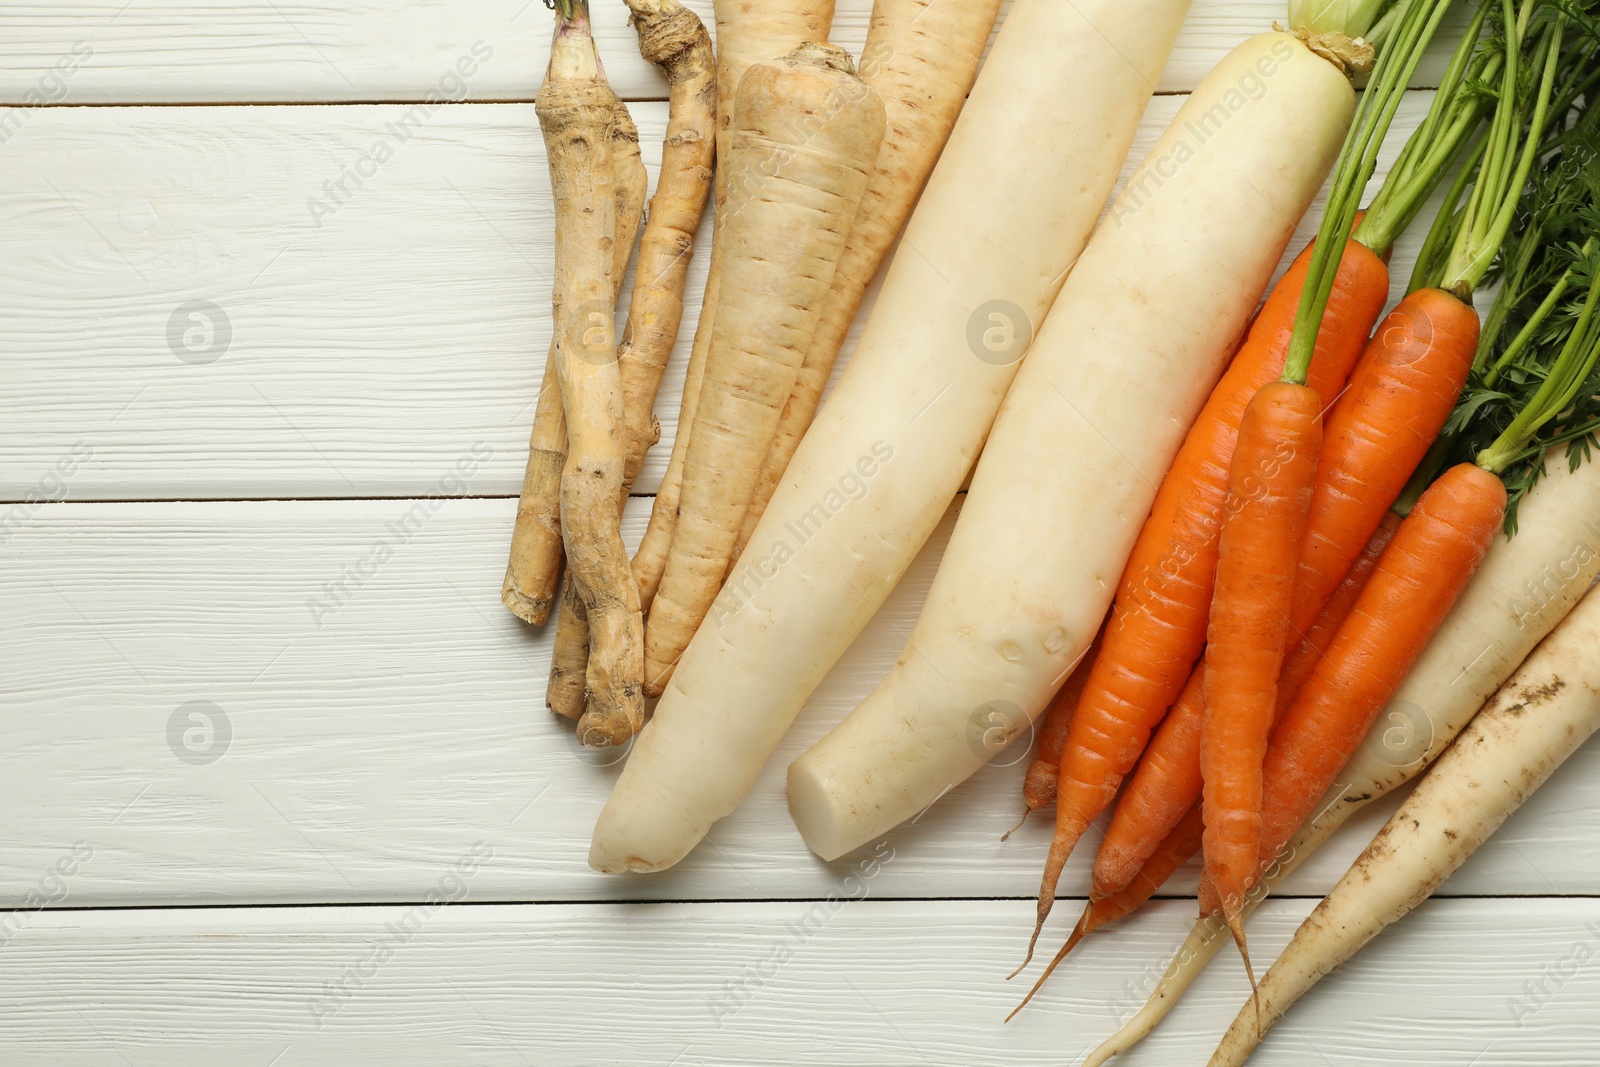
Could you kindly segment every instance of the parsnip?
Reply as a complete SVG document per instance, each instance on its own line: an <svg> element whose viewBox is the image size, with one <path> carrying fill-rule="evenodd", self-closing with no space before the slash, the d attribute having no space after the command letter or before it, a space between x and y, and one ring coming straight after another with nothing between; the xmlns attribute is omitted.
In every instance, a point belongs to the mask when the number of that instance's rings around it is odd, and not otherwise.
<svg viewBox="0 0 1600 1067"><path fill-rule="evenodd" d="M1092 640L1162 476L1225 364L1297 223L1331 167L1353 112L1354 94L1344 73L1287 33L1266 33L1245 41L1212 70L1186 102L1091 240L1051 311L998 417L918 624L888 677L852 714L790 766L790 810L809 847L828 860L850 851L912 816L982 766L992 753L968 743L972 717L999 701L1015 706L1018 733L1037 717Z"/></svg>
<svg viewBox="0 0 1600 1067"><path fill-rule="evenodd" d="M866 289L900 233L944 145L973 82L999 6L998 0L974 0L953 5L931 0L876 0L859 67L861 79L879 94L886 109L886 130L872 175L799 372L764 461L731 558L737 561L817 410L824 389Z"/></svg>
<svg viewBox="0 0 1600 1067"><path fill-rule="evenodd" d="M680 505L667 564L646 625L645 680L647 695L657 696L721 586L753 490L812 335L866 187L884 132L884 108L876 93L858 78L848 54L834 46L807 42L781 58L751 65L740 82L723 170L731 187L722 215L725 231L715 324L683 472Z"/></svg>
<svg viewBox="0 0 1600 1067"><path fill-rule="evenodd" d="M877 610L945 511L977 454L1036 322L1040 322L1099 214L1187 7L1185 0L1016 0L912 218L850 366L800 447L744 555L751 579L727 584L691 643L602 814L590 849L590 864L602 871L657 870L674 864L700 840L713 822L733 810L815 686ZM994 350L968 340L1008 323L1012 342Z"/></svg>
<svg viewBox="0 0 1600 1067"><path fill-rule="evenodd" d="M727 159L735 93L745 71L754 63L777 58L805 42L826 43L833 18L834 0L716 0L717 160ZM650 608L663 574L676 523L683 471L704 377L719 297L725 231L722 208L727 196L727 169L719 167L715 181L716 223L704 295L685 378L678 423L667 470L658 489L647 529L631 564L644 608Z"/></svg>

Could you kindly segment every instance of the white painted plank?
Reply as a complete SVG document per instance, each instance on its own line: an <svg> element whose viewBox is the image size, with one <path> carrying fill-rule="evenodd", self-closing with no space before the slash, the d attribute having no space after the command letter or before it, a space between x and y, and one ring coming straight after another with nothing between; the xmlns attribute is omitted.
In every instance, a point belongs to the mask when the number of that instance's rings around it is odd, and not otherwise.
<svg viewBox="0 0 1600 1067"><path fill-rule="evenodd" d="M8 712L0 762L0 801L10 820L0 856L0 906L16 906L67 844L83 839L97 854L71 885L71 905L417 900L467 837L493 840L500 859L473 884L479 900L794 898L825 894L849 864L822 864L807 852L787 816L782 779L786 766L879 681L909 633L953 521L949 517L875 622L824 683L740 810L676 869L656 876L601 877L586 866L587 841L622 754L581 754L568 725L542 708L551 633L524 626L497 603L514 501L449 498L449 483L433 515L409 501L63 504L43 507L0 542L0 700ZM1035 891L1050 826L1039 818L1003 845L999 835L1017 819L1025 752L1015 748L889 838L900 857L877 885L882 896L1027 896ZM1600 748L1578 755L1448 887L1448 893L1600 893ZM1291 893L1324 893L1387 816L1375 809L1297 875ZM1062 887L1081 892L1093 847L1076 855ZM632 501L625 528L631 541L641 535L647 501ZM208 737L197 708L228 727ZM1173 892L1193 891L1193 870L1176 880Z"/></svg>
<svg viewBox="0 0 1600 1067"><path fill-rule="evenodd" d="M1015 1022L1000 1022L1022 990L1001 978L1014 963L1031 914L1025 901L877 901L895 856L876 879L857 878L833 905L784 902L704 905L454 906L44 913L6 947L7 980L0 992L0 1039L16 1067L348 1064L469 1063L486 1067L671 1064L681 1067L808 1067L820 1063L860 1063L883 1067L1074 1064L1133 1007L1188 925L1192 903L1175 901L1087 944ZM1424 905L1297 1005L1252 1062L1264 1066L1408 1064L1420 1067L1572 1067L1593 1062L1600 900L1436 901ZM1249 991L1240 965L1226 955L1219 958L1151 1039L1116 1062L1131 1067L1201 1063ZM1252 944L1262 964L1279 951L1312 902L1271 902L1252 921ZM471 877L447 882L445 892L475 900L478 884L499 861L499 851ZM470 851L471 833L463 830L457 852L442 858L438 876ZM1549 993L1530 1000L1523 983L1543 978ZM1574 958L1584 960L1551 983L1546 976Z"/></svg>
<svg viewBox="0 0 1600 1067"><path fill-rule="evenodd" d="M0 195L15 223L0 230L0 500L405 496L424 494L443 469L479 441L494 447L494 457L472 481L473 494L511 495L520 488L527 434L549 335L548 279L553 255L547 176L530 104L455 106L437 111L403 144L390 131L411 110L398 105L181 108L66 108L41 111L7 148ZM649 456L637 488L653 493L665 465L704 273L706 233L689 280L689 314L657 406L666 439ZM329 213L314 216L312 202L334 207L324 190L382 140L396 153ZM1158 96L1142 124L1131 158L1141 159L1182 100ZM635 105L648 163L657 164L665 114L661 104ZM1408 96L1379 174L1426 109L1429 93ZM1396 250L1395 289L1402 288L1421 235L1413 234ZM55 473L75 449L91 452L64 481ZM1297 249L1320 216L1320 204L1303 221ZM225 315L230 335L206 329Z"/></svg>
<svg viewBox="0 0 1600 1067"><path fill-rule="evenodd" d="M450 99L531 101L548 58L550 17L538 0L417 0L401 5L383 0L245 0L226 4L185 0L36 0L0 7L0 102L137 103L423 100L431 93ZM1239 40L1286 18L1283 5L1273 0L1196 0L1159 87L1162 92L1187 91ZM639 54L621 0L596 0L592 8L598 43L612 83L627 99L665 99L665 81ZM871 0L838 0L832 37L858 55L866 33ZM1432 85L1443 64L1440 47L1418 74L1417 85ZM691 0L689 5L712 27L712 0Z"/></svg>

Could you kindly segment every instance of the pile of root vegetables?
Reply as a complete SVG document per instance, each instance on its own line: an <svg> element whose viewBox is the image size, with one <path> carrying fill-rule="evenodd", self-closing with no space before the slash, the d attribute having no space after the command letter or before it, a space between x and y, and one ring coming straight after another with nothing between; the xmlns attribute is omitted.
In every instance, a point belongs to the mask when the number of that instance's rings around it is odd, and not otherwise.
<svg viewBox="0 0 1600 1067"><path fill-rule="evenodd" d="M860 63L828 41L831 0L717 0L717 47L677 0L628 0L644 55L664 68L672 93L662 172L646 218L637 133L604 78L581 0L559 0L551 64L537 101L557 205L555 328L502 599L523 619L546 624L566 565L547 701L591 746L636 741L594 832L589 862L601 872L664 870L740 803L809 695L890 593L965 481L967 498L907 648L874 693L788 768L789 809L807 846L832 860L906 822L1020 736L1037 737L1023 807L1056 811L1027 966L1069 856L1094 821L1108 815L1086 908L1030 995L1089 933L1140 908L1191 856L1203 857L1199 920L1143 1010L1089 1058L1100 1064L1148 1034L1226 940L1237 944L1255 991L1211 1062L1241 1064L1298 995L1435 889L1600 723L1600 468L1587 462L1600 422L1600 18L1595 0L1501 0L1474 8L1457 40L1441 34L1452 0L1291 3L1287 27L1249 37L1205 77L1113 201L1112 186L1188 6L1184 0L1015 0L979 73L998 1L877 0ZM1426 773L1419 786L1257 985L1246 922L1264 895L1361 807ZM715 215L710 268L669 465L639 551L627 559L619 509L658 430L650 410L679 326L695 229L707 203ZM1397 108L1430 43L1451 56L1427 112L1376 189L1368 189ZM825 406L818 403L869 283L889 263L853 356ZM1426 233L1404 296L1390 310L1389 250L1409 227ZM1274 269L1324 181L1330 191L1313 240L1269 290ZM621 344L613 338L620 283L639 234L638 267Z"/></svg>

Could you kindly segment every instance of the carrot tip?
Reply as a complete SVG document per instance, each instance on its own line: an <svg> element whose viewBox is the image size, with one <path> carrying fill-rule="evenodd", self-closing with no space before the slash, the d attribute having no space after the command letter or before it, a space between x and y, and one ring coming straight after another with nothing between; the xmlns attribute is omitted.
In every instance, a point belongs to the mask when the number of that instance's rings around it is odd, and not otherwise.
<svg viewBox="0 0 1600 1067"><path fill-rule="evenodd" d="M1083 939L1088 931L1087 922L1090 913L1087 907L1084 914L1065 943L1025 997L1004 1020L1008 1023L1034 996L1066 957Z"/></svg>
<svg viewBox="0 0 1600 1067"><path fill-rule="evenodd" d="M1256 1009L1259 1018L1259 989L1250 959L1242 917L1237 910L1225 909L1224 917L1242 957L1252 991L1252 999L1256 1001Z"/></svg>

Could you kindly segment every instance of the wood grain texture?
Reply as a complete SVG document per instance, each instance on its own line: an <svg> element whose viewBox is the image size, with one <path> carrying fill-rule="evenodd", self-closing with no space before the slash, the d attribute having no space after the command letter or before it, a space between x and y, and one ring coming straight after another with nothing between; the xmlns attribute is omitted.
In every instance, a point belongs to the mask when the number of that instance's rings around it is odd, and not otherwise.
<svg viewBox="0 0 1600 1067"><path fill-rule="evenodd" d="M551 18L538 0L417 0L401 5L379 0L240 0L230 3L184 0L37 0L0 7L0 105L39 101L75 103L218 103L422 100L433 94L455 99L531 101L547 61ZM1278 0L1197 0L1159 84L1160 92L1187 92L1235 43L1286 18ZM592 9L598 45L612 84L629 100L666 99L665 80L641 58L621 0L599 0ZM838 0L832 40L858 56L866 35L871 0ZM459 81L450 74L475 45L492 53L480 68ZM1443 67L1443 50L1436 47L1418 72L1416 84L1432 85ZM711 27L712 0L690 0L689 5ZM81 56L69 75L57 65L77 48Z"/></svg>
<svg viewBox="0 0 1600 1067"><path fill-rule="evenodd" d="M556 1064L805 1067L827 1062L899 1067L1075 1064L1133 1008L1190 923L1192 901L1165 901L1115 935L1090 942L1016 1021L1001 1024L1020 991L1001 977L1013 966L1030 907L1027 901L886 902L874 899L898 856L827 904L772 903L538 906L475 905L478 883L499 861L498 851L469 878L457 878L444 892L467 901L444 907L44 913L6 946L7 981L0 991L0 1040L15 1067L263 1065L466 1063L491 1067ZM1571 1067L1592 1062L1600 901L1578 899L1523 902L1433 901L1397 925L1299 1005L1252 1062L1264 1067L1365 1067L1372 1063L1454 1067ZM1116 1062L1131 1067L1200 1063L1249 991L1236 959L1220 958L1149 1041ZM1251 922L1252 947L1263 964L1281 950L1311 901L1270 902ZM1581 948L1589 953L1535 1002L1523 991Z"/></svg>
<svg viewBox="0 0 1600 1067"><path fill-rule="evenodd" d="M493 841L500 859L473 884L479 900L799 898L826 895L855 859L824 865L804 849L784 806L785 767L878 682L908 635L954 519L949 516L876 621L823 684L741 808L680 865L658 876L601 877L586 866L588 836L619 766L618 755L579 751L570 725L541 706L552 631L534 631L498 607L497 595L514 500L453 499L448 478L435 501L51 504L15 526L0 547L0 697L8 711L0 793L11 822L0 860L0 906L17 906L64 847L82 838L97 854L72 883L71 905L419 900L466 836ZM998 838L1017 818L1024 750L1015 748L888 838L900 857L876 884L881 896L1027 896L1034 890L1050 826L1040 817L1003 845ZM1600 749L1578 754L1445 890L1450 894L1600 893ZM1389 807L1370 811L1298 874L1287 892L1320 894L1332 885L1387 815ZM1063 880L1064 892L1082 891L1093 852L1084 848ZM631 501L625 530L631 546L641 534L648 501ZM1175 893L1194 890L1192 870L1174 884Z"/></svg>
<svg viewBox="0 0 1600 1067"><path fill-rule="evenodd" d="M1049 825L1039 818L1003 845L1026 754L1016 747L871 851L825 865L805 851L783 807L782 769L877 683L910 632L953 521L950 515L874 623L821 687L742 808L675 870L649 878L601 878L585 865L589 832L619 765L581 747L541 705L551 638L512 619L496 601L548 333L552 217L531 100L548 52L548 14L533 0L29 0L0 13L0 546L0 796L9 818L0 853L1 1061L8 1066L390 1063L792 1065L837 1061L888 1067L1072 1063L1138 1005L1190 923L1192 900L1170 900L1088 944L1023 1017L999 1023L1021 990L1000 980L1020 954ZM1595 965L1597 900L1476 898L1600 893L1600 752L1580 751L1441 892L1428 904L1322 985L1257 1056L1268 1064L1568 1065L1593 1062ZM1129 1066L1201 1062L1246 992L1240 967L1221 959ZM1197 0L1157 91L1185 92L1235 43L1284 15L1280 2ZM619 2L595 5L597 38L614 82L633 104L653 178L665 116L663 80L639 58ZM1398 802L1363 813L1285 888L1292 895L1326 891ZM686 323L657 408L665 432L638 484L652 493L664 466L705 270L691 269ZM1278 952L1312 900L1270 901L1251 925L1259 962ZM840 0L834 40L859 51L871 0ZM1154 98L1130 157L1137 162L1182 100ZM1407 98L1379 176L1429 99ZM623 529L637 542L650 501L632 500ZM1413 236L1395 254L1396 296L1419 243ZM1087 848L1062 882L1069 893L1087 885ZM1444 64L1436 47L1415 82L1430 85ZM1065 901L1055 937L1078 910Z"/></svg>
<svg viewBox="0 0 1600 1067"><path fill-rule="evenodd" d="M0 195L17 224L0 229L0 501L129 499L407 496L426 494L441 471L479 441L496 450L471 487L473 495L514 495L520 486L533 407L548 344L553 243L547 172L531 104L489 104L423 110L397 105L180 108L64 108L41 111L5 149ZM657 404L664 440L649 453L636 490L653 493L665 468L704 277L707 232L689 276L685 322ZM1182 100L1158 96L1150 105L1129 158L1142 159ZM634 105L648 167L658 167L665 105ZM1413 92L1395 122L1401 134L1416 127L1431 96ZM1421 235L1414 232L1395 253L1395 290L1401 291ZM75 446L93 451L58 488L51 473ZM1289 255L1311 235L1321 201L1304 220ZM1379 166L1379 179L1401 143L1397 133ZM847 356L866 316L863 311L845 348Z"/></svg>

